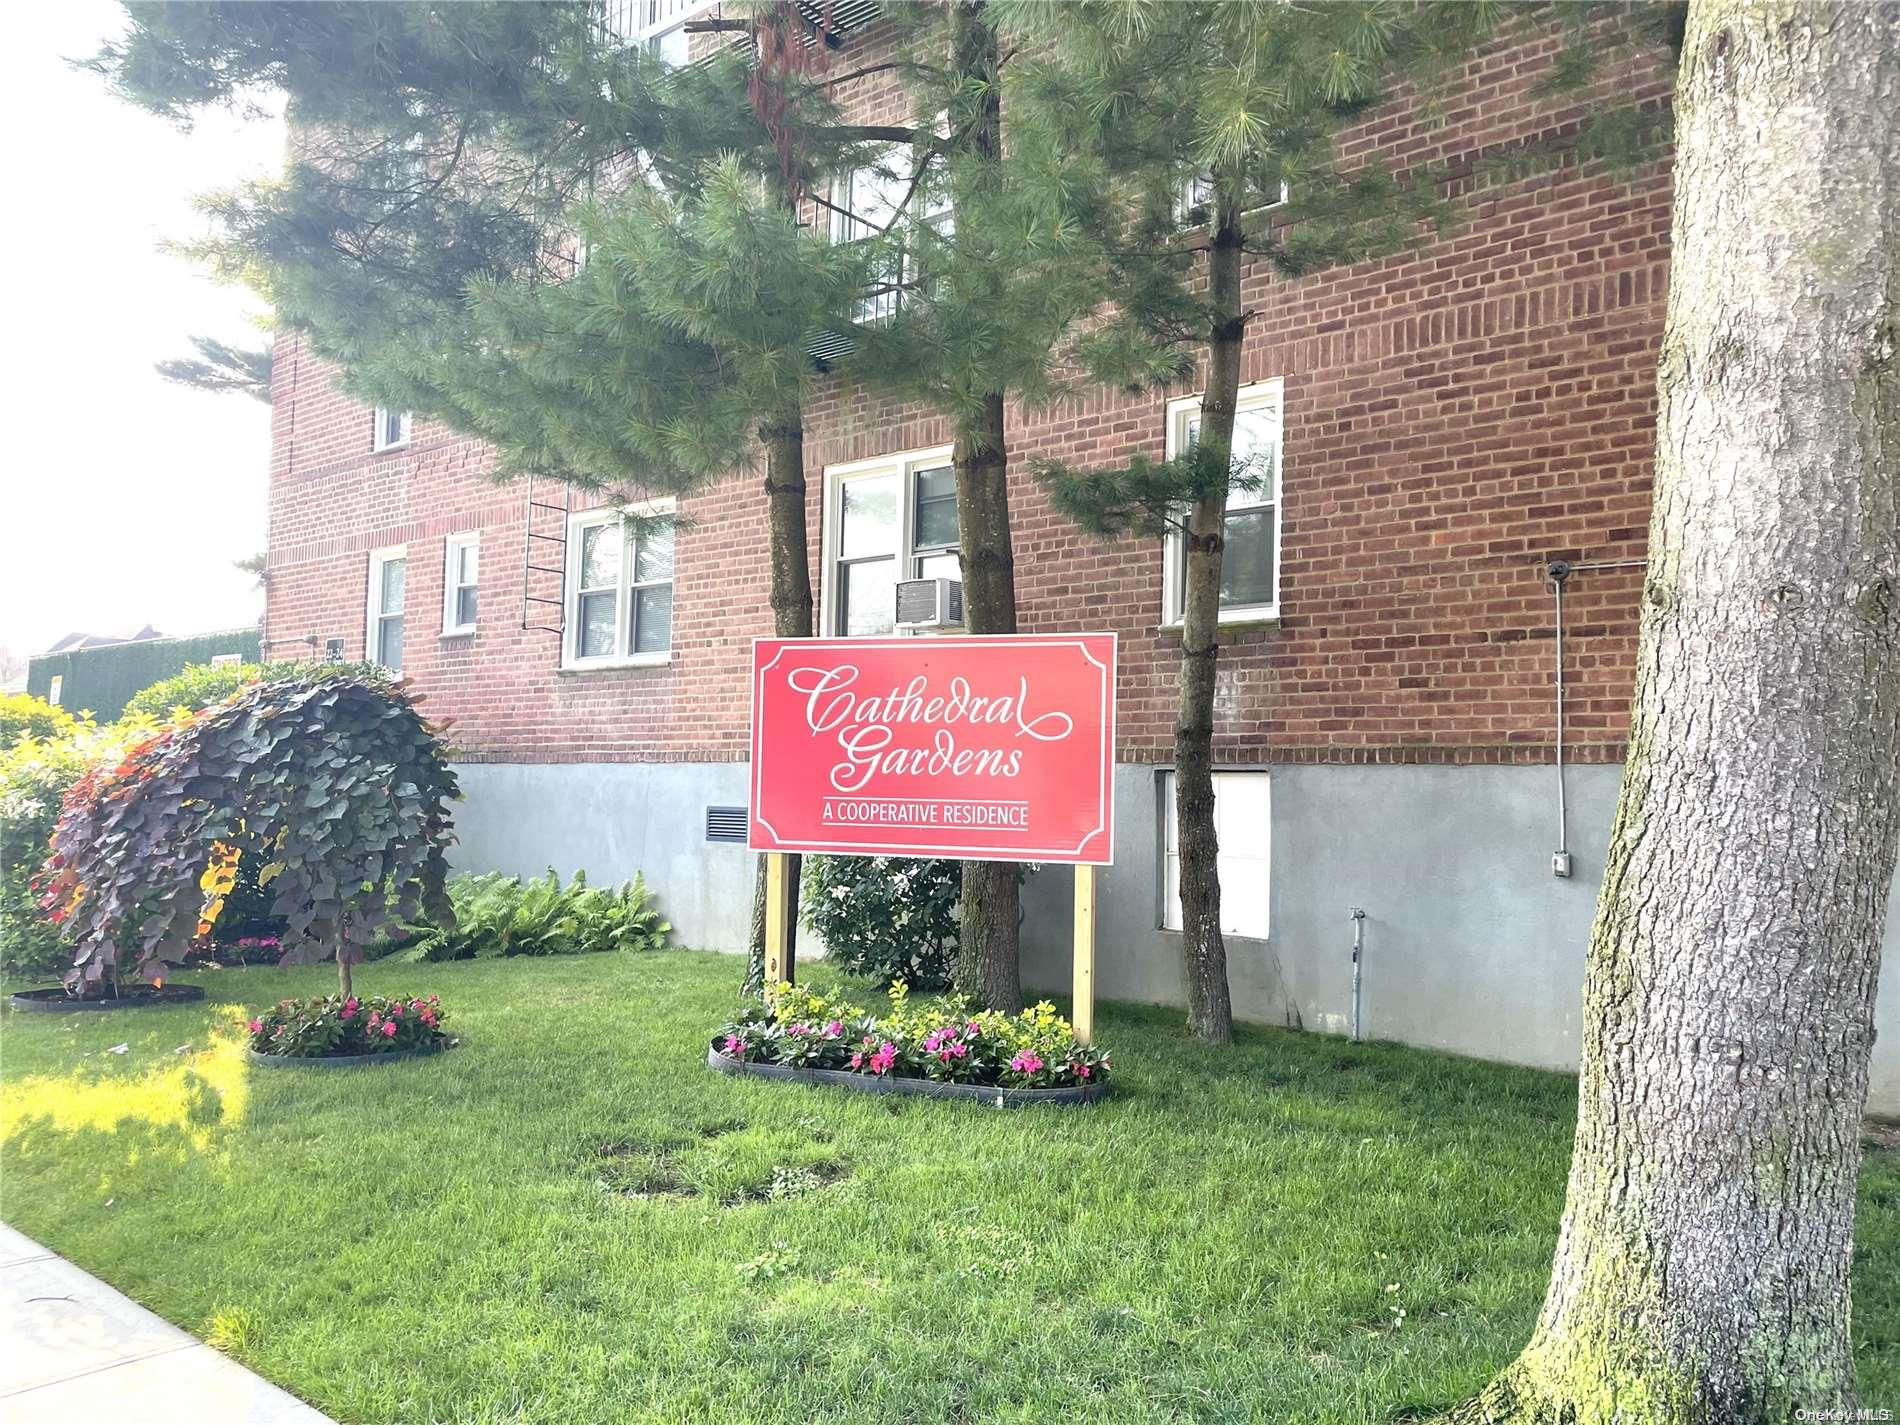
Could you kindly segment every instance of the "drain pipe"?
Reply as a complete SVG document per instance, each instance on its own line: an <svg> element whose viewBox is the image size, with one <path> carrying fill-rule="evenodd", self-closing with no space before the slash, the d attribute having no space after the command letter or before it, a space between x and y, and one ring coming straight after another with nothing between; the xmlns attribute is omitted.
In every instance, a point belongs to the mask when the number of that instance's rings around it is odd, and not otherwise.
<svg viewBox="0 0 1900 1425"><path fill-rule="evenodd" d="M1367 915L1362 908L1352 907L1350 914L1353 925L1352 978L1351 996L1352 1000L1351 1037L1354 1042L1361 1041L1361 987L1362 979L1363 923Z"/></svg>
<svg viewBox="0 0 1900 1425"><path fill-rule="evenodd" d="M1646 558L1587 562L1550 561L1545 569L1554 591L1555 715L1555 759L1557 779L1558 838L1551 862L1552 875L1568 879L1572 874L1572 860L1567 841L1568 822L1565 747L1565 719L1564 596L1567 579L1581 571L1647 567Z"/></svg>

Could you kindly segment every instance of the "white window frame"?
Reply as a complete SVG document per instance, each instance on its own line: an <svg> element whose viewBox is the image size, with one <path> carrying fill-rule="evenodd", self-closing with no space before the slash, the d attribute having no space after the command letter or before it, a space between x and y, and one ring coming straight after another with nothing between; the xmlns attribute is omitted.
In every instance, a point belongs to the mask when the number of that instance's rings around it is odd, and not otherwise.
<svg viewBox="0 0 1900 1425"><path fill-rule="evenodd" d="M911 239L912 231L925 224L943 234L954 231L954 217L942 185L943 176L940 167L933 181L918 185L917 191L911 192L917 152L913 145L890 144L871 163L831 174L827 186L826 234L833 243L867 242L878 236L884 224L900 242L895 286L891 290L867 293L858 300L856 316L861 324L884 321L897 313L921 278L916 248ZM888 195L894 209L887 213L861 213L849 195L860 175L879 169L892 170L897 176ZM895 212L894 204L909 197L904 212ZM926 155L925 164L934 163L934 155Z"/></svg>
<svg viewBox="0 0 1900 1425"><path fill-rule="evenodd" d="M1267 770L1251 768L1216 768L1213 773L1216 802L1216 825L1220 845L1217 857L1224 937L1264 941L1270 937L1272 816L1271 774ZM1171 768L1159 771L1155 782L1158 801L1157 870L1158 928L1178 934L1183 928L1178 888L1178 872L1170 871L1179 861L1175 772ZM1232 848L1229 830L1220 824L1220 791L1223 784L1239 778L1258 779L1264 803L1259 851ZM1243 930L1242 908L1258 916L1257 931L1250 925Z"/></svg>
<svg viewBox="0 0 1900 1425"><path fill-rule="evenodd" d="M409 595L406 544L373 549L369 554L366 587L366 613L364 661L386 667L380 656L379 622L388 615L381 609L381 591L384 565L399 559L405 562L404 597L402 612L405 658L409 644L410 627L408 620ZM398 666L389 670L400 673L402 669Z"/></svg>
<svg viewBox="0 0 1900 1425"><path fill-rule="evenodd" d="M1175 214L1177 223L1183 228L1206 226L1212 219L1212 180L1207 174L1194 173L1183 181L1175 196ZM1283 179L1278 199L1271 202L1258 203L1247 209L1248 213L1270 212L1287 204L1290 199L1290 184ZM1195 213L1203 210L1204 216L1197 218Z"/></svg>
<svg viewBox="0 0 1900 1425"><path fill-rule="evenodd" d="M679 545L676 532L674 543L674 577L665 581L634 582L635 550L632 539L623 548L616 593L616 649L612 654L582 657L577 652L582 631L579 614L582 535L587 529L624 520L672 515L677 503L668 497L626 505L604 506L570 515L567 530L562 668L569 671L665 666L673 657L672 623L667 649L636 653L627 651L631 645L634 591L664 582L677 592Z"/></svg>
<svg viewBox="0 0 1900 1425"><path fill-rule="evenodd" d="M468 531L447 535L444 544L443 607L442 635L446 637L469 635L477 631L477 621L461 622L458 617L460 591L465 588L477 591L479 618L480 556L480 531ZM476 559L476 577L467 583L458 582L459 554L465 550L474 552Z"/></svg>
<svg viewBox="0 0 1900 1425"><path fill-rule="evenodd" d="M609 27L651 53L660 54L665 39L683 28L686 23L714 8L715 0L621 0L620 4L610 6ZM634 21L629 34L627 26L613 23L616 11L627 13Z"/></svg>
<svg viewBox="0 0 1900 1425"><path fill-rule="evenodd" d="M1221 607L1220 624L1270 623L1279 620L1284 575L1282 553L1284 476L1286 463L1284 436L1284 378L1275 378L1240 387L1235 416L1268 410L1273 418L1274 473L1270 499L1273 511L1274 598L1269 602ZM1163 540L1162 626L1179 627L1183 618L1184 543L1181 529L1170 527ZM1166 410L1166 456L1172 460L1187 451L1187 427L1200 410L1200 392L1169 401ZM1270 503L1257 492L1238 492L1245 503L1234 504L1235 492L1230 492L1228 511L1252 509Z"/></svg>
<svg viewBox="0 0 1900 1425"><path fill-rule="evenodd" d="M918 555L915 543L915 478L917 471L951 464L953 447L944 445L826 467L824 473L824 511L821 534L820 636L849 636L835 634L841 580L837 576L838 556L842 544L843 493L849 481L883 475L897 475L900 494L895 546L892 551L898 581L914 577Z"/></svg>
<svg viewBox="0 0 1900 1425"><path fill-rule="evenodd" d="M372 453L378 453L405 448L410 444L413 424L413 413L406 411L396 413L397 438L392 440L385 438L391 412L389 408L377 406L373 414Z"/></svg>

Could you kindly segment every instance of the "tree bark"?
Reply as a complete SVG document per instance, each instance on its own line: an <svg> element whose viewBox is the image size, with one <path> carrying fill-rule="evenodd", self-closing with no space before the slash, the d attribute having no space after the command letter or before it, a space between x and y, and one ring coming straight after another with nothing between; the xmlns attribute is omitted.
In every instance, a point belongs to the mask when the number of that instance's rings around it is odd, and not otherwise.
<svg viewBox="0 0 1900 1425"><path fill-rule="evenodd" d="M807 498L804 464L802 409L795 405L764 423L758 432L765 454L764 488L767 500L769 554L774 635L780 637L811 637L814 631L806 520ZM765 859L757 857L744 994L764 992L766 901ZM785 969L788 980L795 974L797 930L796 909L802 857L790 856L787 871L793 886L793 907Z"/></svg>
<svg viewBox="0 0 1900 1425"><path fill-rule="evenodd" d="M1225 473L1188 510L1183 540L1184 580L1181 659L1174 738L1175 786L1185 987L1190 1031L1207 1043L1232 1043L1232 1012L1223 935L1212 774L1213 728L1219 644L1219 619L1228 481ZM1202 398L1195 459L1226 471L1231 463L1244 331L1241 300L1242 236L1239 201L1223 192L1217 202L1208 258L1210 316L1207 381Z"/></svg>
<svg viewBox="0 0 1900 1425"><path fill-rule="evenodd" d="M1900 827L1900 57L1900 6L1694 0L1678 86L1673 275L1661 364L1656 490L1630 743L1588 960L1577 1136L1548 1299L1528 1349L1461 1417L1489 1421L1785 1423L1796 1410L1855 1406L1848 1276L1880 943Z"/></svg>
<svg viewBox="0 0 1900 1425"><path fill-rule="evenodd" d="M960 555L966 628L975 634L1006 634L1016 632L1015 588L1004 440L1004 401L1000 392L984 397L982 422L960 434L953 448L960 522ZM1022 1007L1019 959L1019 876L1015 864L971 861L963 863L959 952L955 972L956 988L992 1009L1013 1013Z"/></svg>
<svg viewBox="0 0 1900 1425"><path fill-rule="evenodd" d="M998 391L981 394L975 414L961 416L953 450L960 528L960 570L966 629L972 634L1006 634L1016 632L1016 598L1008 487L1004 394ZM960 943L954 978L956 988L992 1009L1014 1013L1022 1007L1019 958L1019 875L1014 863L964 862L962 872ZM1001 109L997 81L998 43L981 0L956 0L949 9L951 65L955 74L983 87L975 121L962 130L958 143L964 152L979 159L977 187L1002 154ZM982 196L959 185L955 204L967 209Z"/></svg>

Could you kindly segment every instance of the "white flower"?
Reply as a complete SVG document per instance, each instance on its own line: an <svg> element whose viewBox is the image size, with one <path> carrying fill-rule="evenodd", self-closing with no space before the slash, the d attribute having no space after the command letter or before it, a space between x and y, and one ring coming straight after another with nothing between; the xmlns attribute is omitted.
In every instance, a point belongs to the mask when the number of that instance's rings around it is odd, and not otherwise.
<svg viewBox="0 0 1900 1425"><path fill-rule="evenodd" d="M841 901L848 899L851 893L849 888L843 885L839 885L832 888L831 893L836 900Z"/></svg>

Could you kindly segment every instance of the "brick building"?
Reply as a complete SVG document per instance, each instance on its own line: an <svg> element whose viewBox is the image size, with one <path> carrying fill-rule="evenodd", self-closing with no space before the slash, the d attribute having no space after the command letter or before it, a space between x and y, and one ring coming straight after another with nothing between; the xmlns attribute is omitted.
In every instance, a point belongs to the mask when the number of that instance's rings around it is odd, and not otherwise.
<svg viewBox="0 0 1900 1425"><path fill-rule="evenodd" d="M1284 281L1259 268L1249 277L1243 433L1278 454L1278 484L1230 515L1236 587L1220 662L1216 741L1230 971L1240 1017L1335 1032L1349 1025L1353 908L1366 911L1363 1015L1367 1034L1553 1067L1574 1060L1583 957L1616 787L1632 679L1669 253L1670 173L1661 165L1629 176L1566 168L1471 189L1463 228L1403 255ZM676 535L622 535L616 512L556 485L494 484L485 448L425 420L363 408L337 393L327 367L287 334L274 360L267 654L367 656L397 663L453 724L468 799L458 818L464 867L648 874L685 942L737 949L749 912L752 854L706 838L706 808L744 805L750 640L770 631L764 500L751 472L682 503ZM1180 1000L1167 773L1177 658L1173 552L1158 542L1093 543L1054 513L1025 471L1033 456L1105 461L1183 441L1194 387L1139 396L1103 391L1008 418L1021 627L1115 631L1121 637L1117 861L1103 876L1100 990L1107 997ZM823 633L884 631L891 581L954 565L954 497L944 502L950 428L939 415L831 378L805 416L813 558ZM1433 120L1401 102L1367 120L1346 148L1383 146L1396 162L1462 161L1573 129L1602 95L1538 98L1548 47L1505 43L1471 64ZM1068 872L1052 867L1026 883L1025 970L1030 983L1066 984ZM1564 590L1564 824L1560 826L1554 601L1548 561L1582 562ZM655 47L677 53L688 3L646 0L635 9ZM905 112L889 71L842 87L856 116ZM1667 104L1669 75L1640 63L1603 81L1622 98ZM838 63L863 68L891 36L877 23L852 32ZM1900 1056L1876 1055L1874 1103L1900 1109ZM1552 875L1560 843L1575 852L1571 877ZM1900 1022L1891 976L1880 1022Z"/></svg>

